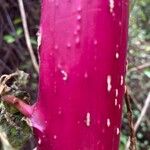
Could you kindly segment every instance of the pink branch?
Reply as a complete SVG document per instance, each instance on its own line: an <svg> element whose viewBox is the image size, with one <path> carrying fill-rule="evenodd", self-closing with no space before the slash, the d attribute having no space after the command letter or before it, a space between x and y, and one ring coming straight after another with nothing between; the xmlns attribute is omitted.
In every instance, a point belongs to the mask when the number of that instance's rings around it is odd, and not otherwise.
<svg viewBox="0 0 150 150"><path fill-rule="evenodd" d="M7 96L3 96L2 99L2 100L11 105L17 108L23 115L27 117L31 117L33 110L32 111L32 106L29 105L24 102L20 99L14 96L10 95L5 95Z"/></svg>

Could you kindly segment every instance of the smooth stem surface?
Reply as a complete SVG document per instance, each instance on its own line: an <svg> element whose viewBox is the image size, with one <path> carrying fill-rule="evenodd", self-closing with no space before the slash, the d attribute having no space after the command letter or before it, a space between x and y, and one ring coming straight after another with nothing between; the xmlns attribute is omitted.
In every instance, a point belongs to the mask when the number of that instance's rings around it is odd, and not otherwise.
<svg viewBox="0 0 150 150"><path fill-rule="evenodd" d="M35 132L38 142L38 149L43 150L118 150L121 121L122 107L122 101L124 93L124 82L127 44L128 22L128 0L72 0L42 0L42 14L38 40L39 42L40 68L39 91L38 102L35 104L32 118L33 124L37 128Z"/></svg>

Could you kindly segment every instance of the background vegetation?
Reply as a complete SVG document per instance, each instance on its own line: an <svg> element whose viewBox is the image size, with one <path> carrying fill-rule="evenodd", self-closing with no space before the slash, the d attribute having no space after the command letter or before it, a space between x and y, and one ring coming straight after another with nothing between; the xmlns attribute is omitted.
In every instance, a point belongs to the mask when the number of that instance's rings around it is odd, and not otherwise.
<svg viewBox="0 0 150 150"><path fill-rule="evenodd" d="M129 37L128 64L128 69L126 81L129 92L132 98L132 104L134 123L136 122L140 115L146 99L150 91L150 17L150 0L133 0L130 14ZM37 86L38 76L36 72L33 67L26 43L23 30L22 23L22 19L20 14L18 5L17 1L11 0L0 0L0 75L5 74L9 74L13 72L17 69L23 70L29 74L30 78L30 82L26 86L22 88L22 85L16 85L21 86L21 93L25 90L29 93L32 100L30 103L33 103L36 97ZM29 150L29 147L33 148L35 143L30 130L25 122L18 123L16 118L20 117L20 113L15 116L15 122L11 115L8 120L1 117L0 120L0 131L5 132L8 138L10 143L18 149L25 143L27 142L23 149ZM28 27L30 35L30 41L31 41L35 56L37 56L37 45L36 34L38 30L39 21L40 13L40 0L24 0L25 11L27 18ZM150 150L150 109L147 109L146 115L144 117L136 133L138 149L141 150ZM124 111L122 129L121 139L120 150L124 150L126 146L127 140L129 136L129 130L127 122L127 118L126 107L124 107ZM22 134L18 128L16 130L16 125L22 127L19 129L25 129L26 135ZM0 111L2 117L4 110L3 104L0 104ZM15 125L9 123L13 120L15 123ZM5 125L6 129L3 130ZM24 142L19 142L21 140ZM15 144L20 143L20 145Z"/></svg>

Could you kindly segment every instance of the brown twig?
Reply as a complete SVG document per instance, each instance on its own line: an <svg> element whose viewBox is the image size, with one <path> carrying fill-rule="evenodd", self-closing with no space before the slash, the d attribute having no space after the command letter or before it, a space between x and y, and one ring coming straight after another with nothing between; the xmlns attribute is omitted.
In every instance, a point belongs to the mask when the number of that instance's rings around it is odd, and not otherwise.
<svg viewBox="0 0 150 150"><path fill-rule="evenodd" d="M128 72L131 72L140 70L150 67L150 62L147 62L147 63L134 67L129 69Z"/></svg>
<svg viewBox="0 0 150 150"><path fill-rule="evenodd" d="M133 128L134 132L136 132L139 126L143 119L145 114L146 114L147 111L150 103L150 93L149 93L145 101L144 107L142 109L141 114L134 126ZM129 138L126 145L126 150L128 150L129 146L131 142Z"/></svg>
<svg viewBox="0 0 150 150"><path fill-rule="evenodd" d="M129 150L136 150L137 149L136 146L136 140L135 131L133 125L132 109L131 106L131 99L130 94L129 96L127 89L125 95L125 99L127 110L127 112L128 122L130 130L130 140L129 144L127 143L129 146L128 145L129 148ZM128 147L127 149L125 150L128 150Z"/></svg>
<svg viewBox="0 0 150 150"><path fill-rule="evenodd" d="M150 102L150 93L149 93L145 101L145 103L143 107L140 115L137 121L134 126L134 128L135 132L136 132L138 128L146 113L148 109Z"/></svg>
<svg viewBox="0 0 150 150"><path fill-rule="evenodd" d="M128 92L128 93L130 96L135 105L140 112L142 112L142 108L140 104L139 105L137 101L131 92L130 88L128 87L127 86ZM150 122L149 117L145 115L145 117L144 115L145 120L150 127Z"/></svg>
<svg viewBox="0 0 150 150"><path fill-rule="evenodd" d="M26 16L23 2L22 0L18 0L19 8L21 15L22 22L25 36L26 43L28 48L28 50L30 54L31 59L34 67L38 74L39 72L39 67L35 56L33 50L30 40L30 37L27 24Z"/></svg>
<svg viewBox="0 0 150 150"><path fill-rule="evenodd" d="M11 78L16 76L19 74L16 72L14 73L13 73L9 75L2 75L0 78L0 96L4 95L2 94L9 90L8 86L6 85L7 81L11 79Z"/></svg>

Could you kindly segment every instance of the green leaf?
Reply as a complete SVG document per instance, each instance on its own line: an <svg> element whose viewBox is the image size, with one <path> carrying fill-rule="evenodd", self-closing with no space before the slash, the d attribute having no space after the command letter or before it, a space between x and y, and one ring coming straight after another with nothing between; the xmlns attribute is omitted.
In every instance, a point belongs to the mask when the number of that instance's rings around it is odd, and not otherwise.
<svg viewBox="0 0 150 150"><path fill-rule="evenodd" d="M30 39L31 43L31 44L36 45L37 45L37 40L36 39L31 37Z"/></svg>
<svg viewBox="0 0 150 150"><path fill-rule="evenodd" d="M21 28L17 28L16 33L17 36L21 36L23 32L23 29Z"/></svg>
<svg viewBox="0 0 150 150"><path fill-rule="evenodd" d="M144 73L149 79L150 77L150 69L146 69L145 71L144 69Z"/></svg>
<svg viewBox="0 0 150 150"><path fill-rule="evenodd" d="M21 19L22 18L16 18L13 22L15 23L13 24L18 24L22 22Z"/></svg>
<svg viewBox="0 0 150 150"><path fill-rule="evenodd" d="M126 145L127 141L127 137L123 134L121 135L121 139L120 139L122 144Z"/></svg>
<svg viewBox="0 0 150 150"><path fill-rule="evenodd" d="M15 38L11 35L5 35L3 39L4 39L4 41L10 44L11 43L15 42Z"/></svg>

